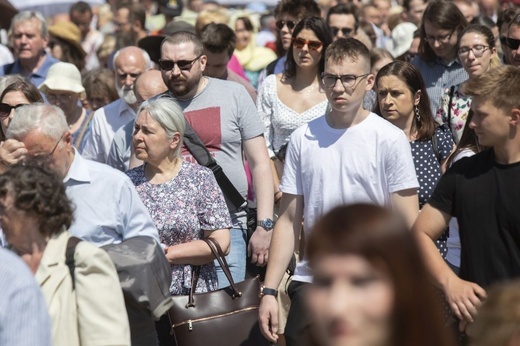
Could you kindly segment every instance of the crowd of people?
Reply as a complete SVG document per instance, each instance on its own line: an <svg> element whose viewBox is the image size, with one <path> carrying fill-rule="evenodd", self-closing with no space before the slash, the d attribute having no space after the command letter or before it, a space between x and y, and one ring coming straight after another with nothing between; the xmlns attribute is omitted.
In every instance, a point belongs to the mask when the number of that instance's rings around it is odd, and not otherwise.
<svg viewBox="0 0 520 346"><path fill-rule="evenodd" d="M235 283L261 272L259 326L267 341L277 345L411 345L515 345L520 342L519 288L520 264L520 219L516 210L520 194L515 190L520 159L520 67L520 2L512 0L280 0L272 9L259 1L242 6L223 6L217 1L186 0L177 2L120 0L93 7L82 0L48 19L36 11L21 11L12 18L0 63L0 291L0 345L175 345L165 303L147 315L136 315L122 289L116 261L103 249L141 236L156 245L169 277L161 283L167 296L189 295L195 278L197 295L228 287L229 281L204 239L210 238L222 247Z"/></svg>

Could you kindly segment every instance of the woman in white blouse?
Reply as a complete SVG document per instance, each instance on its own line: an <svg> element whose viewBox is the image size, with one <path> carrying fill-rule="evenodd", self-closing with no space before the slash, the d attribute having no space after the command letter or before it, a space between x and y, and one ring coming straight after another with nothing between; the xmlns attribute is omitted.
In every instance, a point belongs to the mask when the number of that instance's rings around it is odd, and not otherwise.
<svg viewBox="0 0 520 346"><path fill-rule="evenodd" d="M291 133L300 126L320 116L324 115L328 104L324 91L320 88L319 79L324 67L324 58L325 50L332 41L332 37L330 29L324 20L318 17L309 17L300 21L294 28L291 46L288 52L284 73L268 76L261 84L257 101L258 109L266 127L264 135L266 140L269 154L272 160L272 166L275 183L275 203L281 199L282 194L279 190L280 179L283 167L283 154Z"/></svg>

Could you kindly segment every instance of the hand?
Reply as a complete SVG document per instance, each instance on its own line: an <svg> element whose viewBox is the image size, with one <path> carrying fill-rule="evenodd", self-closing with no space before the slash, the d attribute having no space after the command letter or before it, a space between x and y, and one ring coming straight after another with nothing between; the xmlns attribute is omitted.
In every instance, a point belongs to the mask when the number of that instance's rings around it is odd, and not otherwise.
<svg viewBox="0 0 520 346"><path fill-rule="evenodd" d="M272 233L274 231L266 231L261 227L257 227L250 240L248 246L248 254L251 258L251 263L255 264L255 262L257 266L263 266L267 264L268 260L268 256Z"/></svg>
<svg viewBox="0 0 520 346"><path fill-rule="evenodd" d="M174 246L165 246L164 249L166 258L171 265L175 264L174 261Z"/></svg>
<svg viewBox="0 0 520 346"><path fill-rule="evenodd" d="M5 141L0 143L0 162L6 166L15 164L22 160L26 156L28 152L23 142L18 141L13 139L9 139Z"/></svg>
<svg viewBox="0 0 520 346"><path fill-rule="evenodd" d="M485 290L475 283L465 281L457 277L452 277L447 283L445 293L450 307L455 315L461 320L465 321L465 323L460 323L459 328L465 329L468 323L472 323L477 313L477 309L487 297Z"/></svg>
<svg viewBox="0 0 520 346"><path fill-rule="evenodd" d="M266 295L261 298L259 309L259 322L261 331L264 336L271 342L276 343L278 339L278 304L276 299L274 296Z"/></svg>

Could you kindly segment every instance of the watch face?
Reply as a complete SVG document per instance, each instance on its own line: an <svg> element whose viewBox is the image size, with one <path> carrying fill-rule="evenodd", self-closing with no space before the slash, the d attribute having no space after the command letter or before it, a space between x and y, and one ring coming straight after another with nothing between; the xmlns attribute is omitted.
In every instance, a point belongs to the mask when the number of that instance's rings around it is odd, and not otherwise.
<svg viewBox="0 0 520 346"><path fill-rule="evenodd" d="M269 229L273 228L274 225L272 220L271 219L267 219L263 222L265 226L265 227Z"/></svg>

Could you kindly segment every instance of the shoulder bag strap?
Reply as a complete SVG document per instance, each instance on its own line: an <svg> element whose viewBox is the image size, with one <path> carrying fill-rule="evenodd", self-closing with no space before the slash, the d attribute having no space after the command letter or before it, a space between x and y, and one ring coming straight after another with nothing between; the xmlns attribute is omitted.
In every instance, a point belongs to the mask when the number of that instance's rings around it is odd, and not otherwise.
<svg viewBox="0 0 520 346"><path fill-rule="evenodd" d="M452 108L451 108L453 100L455 86L454 85L450 87L449 95L448 112L447 116L448 118L448 127L450 130L450 132L452 128L451 125L451 118Z"/></svg>
<svg viewBox="0 0 520 346"><path fill-rule="evenodd" d="M221 167L211 155L189 123L186 120L186 125L184 137L184 143L189 151L199 164L209 168L212 170L219 186L222 190L224 194L235 207L237 209L245 207L247 204L246 200L245 200L228 178L223 171Z"/></svg>
<svg viewBox="0 0 520 346"><path fill-rule="evenodd" d="M75 287L75 274L74 276L75 265L74 256L75 250L78 244L78 243L82 240L76 237L72 236L68 239L65 255L66 259L66 261L65 262L69 269L70 274L72 279L72 288L74 291Z"/></svg>
<svg viewBox="0 0 520 346"><path fill-rule="evenodd" d="M438 142L436 127L434 131L434 133L431 139L433 150L436 158L440 165L441 161L441 159Z"/></svg>
<svg viewBox="0 0 520 346"><path fill-rule="evenodd" d="M82 141L87 130L95 112L91 110L90 114L86 115L87 119L83 125L81 129L80 127L80 132L77 137L75 142L74 145L77 149L79 149Z"/></svg>

